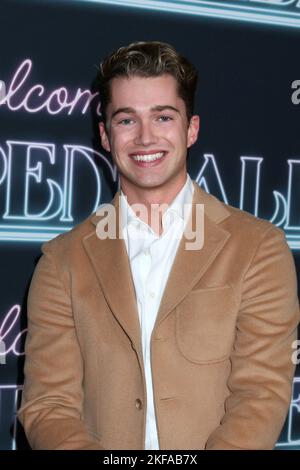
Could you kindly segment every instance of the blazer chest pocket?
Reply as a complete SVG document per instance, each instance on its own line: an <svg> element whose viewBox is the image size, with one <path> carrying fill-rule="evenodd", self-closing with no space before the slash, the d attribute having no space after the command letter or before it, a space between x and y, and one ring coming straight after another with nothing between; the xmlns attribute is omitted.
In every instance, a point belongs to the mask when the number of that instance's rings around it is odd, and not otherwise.
<svg viewBox="0 0 300 470"><path fill-rule="evenodd" d="M183 356L190 361L200 364L205 364L221 362L230 356L231 351L234 340L236 328L236 320L238 308L232 287L228 285L192 290L179 305L176 312L176 338L177 344Z"/></svg>

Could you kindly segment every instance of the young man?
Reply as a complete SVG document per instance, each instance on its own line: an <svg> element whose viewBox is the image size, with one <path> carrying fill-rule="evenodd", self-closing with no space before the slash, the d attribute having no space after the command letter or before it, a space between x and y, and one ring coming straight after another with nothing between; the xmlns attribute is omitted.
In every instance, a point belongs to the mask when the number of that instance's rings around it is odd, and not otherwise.
<svg viewBox="0 0 300 470"><path fill-rule="evenodd" d="M192 113L197 76L195 68L169 45L157 42L140 43L118 49L101 64L100 83L103 120L100 125L102 146L111 153L120 175L120 187L111 206L114 210L104 223L116 223L116 235L104 237L101 222L104 218L103 209L70 231L43 245L43 253L33 277L28 300L29 331L26 346L25 385L19 416L32 447L38 449L273 449L281 430L289 407L294 366L291 359L299 316L299 311L294 263L283 232L268 222L224 204L198 187L187 174L186 163L187 149L197 140L200 118ZM203 244L188 249L188 226L196 236L203 235ZM204 217L197 219L198 206L204 207Z"/></svg>

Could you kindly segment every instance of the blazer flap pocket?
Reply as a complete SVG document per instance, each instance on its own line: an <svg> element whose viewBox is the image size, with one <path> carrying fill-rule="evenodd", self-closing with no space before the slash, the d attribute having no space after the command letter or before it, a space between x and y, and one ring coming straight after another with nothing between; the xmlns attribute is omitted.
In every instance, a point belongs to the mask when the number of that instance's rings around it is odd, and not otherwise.
<svg viewBox="0 0 300 470"><path fill-rule="evenodd" d="M222 361L229 357L235 336L238 307L233 289L230 285L224 285L222 286L210 287L192 290L178 306L176 312L176 338L178 346L181 352L188 360L198 363L213 363Z"/></svg>

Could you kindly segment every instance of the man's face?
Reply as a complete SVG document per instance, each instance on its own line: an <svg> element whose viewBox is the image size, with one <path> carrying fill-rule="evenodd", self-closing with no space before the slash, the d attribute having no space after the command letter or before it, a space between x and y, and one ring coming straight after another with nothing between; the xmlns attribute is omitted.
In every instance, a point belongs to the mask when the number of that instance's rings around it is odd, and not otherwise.
<svg viewBox="0 0 300 470"><path fill-rule="evenodd" d="M193 116L189 124L187 119L185 103L177 94L177 85L174 77L166 74L162 76L146 78L137 76L114 78L111 83L111 101L107 108L107 133L102 122L100 126L102 146L111 153L120 175L121 186L125 194L127 190L160 188L171 194L180 190L186 179L186 163L187 149L196 141L199 128L199 116Z"/></svg>

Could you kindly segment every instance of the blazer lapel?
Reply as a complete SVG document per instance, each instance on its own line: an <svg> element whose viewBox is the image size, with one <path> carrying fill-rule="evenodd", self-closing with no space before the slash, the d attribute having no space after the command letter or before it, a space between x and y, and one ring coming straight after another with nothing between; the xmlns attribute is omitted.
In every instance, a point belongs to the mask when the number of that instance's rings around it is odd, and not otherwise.
<svg viewBox="0 0 300 470"><path fill-rule="evenodd" d="M192 242L187 236L186 231L181 241L167 282L158 313L155 326L165 319L166 317L187 294L202 277L226 243L230 236L230 233L219 226L218 223L230 216L230 212L214 197L205 192L194 182L195 189L192 210L192 231L195 232L196 228L196 204L204 204L204 227L198 227L197 230L201 230L204 228L204 240L202 248L194 250L186 250L186 243Z"/></svg>
<svg viewBox="0 0 300 470"><path fill-rule="evenodd" d="M119 229L119 192L117 192L112 202L115 211L116 231L117 237L113 238L99 239L96 232L96 228L88 235L83 238L83 244L91 262L106 299L115 317L132 342L141 359L142 355L140 327L134 286L128 257L125 244L123 239L118 237ZM90 220L96 226L101 219L100 215L93 215ZM112 214L106 219L111 222Z"/></svg>

